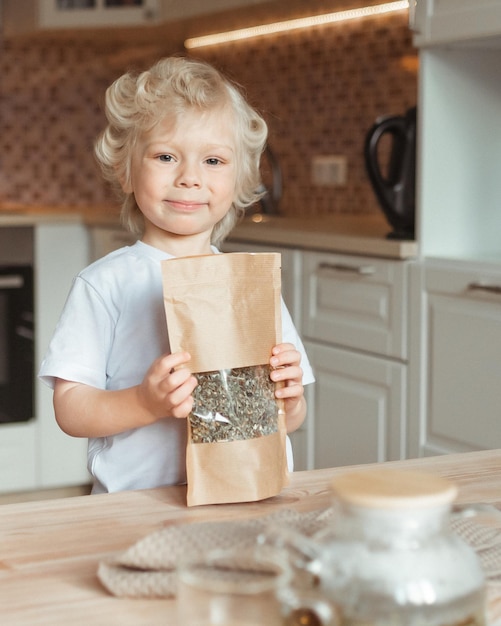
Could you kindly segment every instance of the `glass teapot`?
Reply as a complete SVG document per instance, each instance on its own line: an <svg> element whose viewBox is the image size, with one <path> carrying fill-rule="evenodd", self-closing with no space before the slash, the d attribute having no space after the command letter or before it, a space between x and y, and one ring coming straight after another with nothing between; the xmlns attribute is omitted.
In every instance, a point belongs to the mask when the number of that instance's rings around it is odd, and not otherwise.
<svg viewBox="0 0 501 626"><path fill-rule="evenodd" d="M309 561L308 569L319 579L319 592L333 607L333 618L327 626L482 626L486 624L484 575L476 552L449 529L451 506L457 494L456 486L442 477L423 473L380 468L342 474L333 480L334 511L332 527L309 539L289 536L287 542L306 556L315 551L317 557ZM301 622L327 625L318 615L317 621Z"/></svg>

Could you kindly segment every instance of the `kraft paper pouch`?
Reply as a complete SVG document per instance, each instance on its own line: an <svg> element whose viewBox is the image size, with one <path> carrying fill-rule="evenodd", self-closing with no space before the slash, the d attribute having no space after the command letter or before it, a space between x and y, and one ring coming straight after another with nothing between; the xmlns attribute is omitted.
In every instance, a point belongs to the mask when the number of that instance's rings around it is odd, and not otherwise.
<svg viewBox="0 0 501 626"><path fill-rule="evenodd" d="M228 253L171 259L162 262L164 301L171 352L188 351L192 358L189 366L199 383L194 393L194 407L187 421L188 437L186 460L188 486L187 506L254 501L277 495L287 483L286 434L283 401L274 398L275 383L270 380L269 361L272 347L281 342L281 259L279 253Z"/></svg>

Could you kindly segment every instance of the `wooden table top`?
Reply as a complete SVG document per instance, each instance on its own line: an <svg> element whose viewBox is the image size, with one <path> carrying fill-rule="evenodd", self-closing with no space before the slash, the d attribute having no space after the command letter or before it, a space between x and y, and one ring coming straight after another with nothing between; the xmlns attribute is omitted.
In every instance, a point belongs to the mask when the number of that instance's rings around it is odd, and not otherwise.
<svg viewBox="0 0 501 626"><path fill-rule="evenodd" d="M112 597L101 585L96 575L98 563L121 552L149 533L169 523L242 519L266 515L281 508L290 508L304 512L327 507L330 503L329 482L334 475L355 469L345 467L293 473L289 485L279 496L257 503L186 508L186 487L174 487L16 504L0 505L0 623L9 626L63 625L122 626L176 626L174 600L126 599ZM430 471L449 478L459 486L458 503L489 503L501 506L501 449L387 463L387 467ZM501 590L499 597L491 594L489 605L490 625L501 626Z"/></svg>

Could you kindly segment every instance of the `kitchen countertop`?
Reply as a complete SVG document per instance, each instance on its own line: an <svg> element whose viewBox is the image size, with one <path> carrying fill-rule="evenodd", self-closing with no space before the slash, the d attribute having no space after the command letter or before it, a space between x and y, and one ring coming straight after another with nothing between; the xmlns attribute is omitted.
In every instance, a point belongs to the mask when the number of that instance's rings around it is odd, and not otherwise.
<svg viewBox="0 0 501 626"><path fill-rule="evenodd" d="M268 244L303 249L371 256L399 259L415 258L418 253L417 242L408 240L398 240L386 238L390 228L382 215L342 215L320 218L291 218L279 216L259 215L246 217L232 232L227 241Z"/></svg>
<svg viewBox="0 0 501 626"><path fill-rule="evenodd" d="M396 240L386 238L390 228L382 215L343 215L321 218L302 218L262 215L257 214L247 217L235 227L228 239L230 241L272 245L303 249L400 259L417 257L418 247L415 241ZM59 221L81 222L90 226L120 227L119 206L107 205L89 207L75 206L60 206L28 205L9 202L0 202L0 226L27 226L41 223Z"/></svg>
<svg viewBox="0 0 501 626"><path fill-rule="evenodd" d="M88 206L90 207L63 205L57 206L49 205L25 204L10 202L0 201L0 227L17 226L32 226L40 223L55 222L71 222L82 223L92 226L101 226L120 227L120 207L111 204Z"/></svg>
<svg viewBox="0 0 501 626"><path fill-rule="evenodd" d="M241 519L261 516L285 508L303 512L323 509L330 505L329 484L334 476L353 468L345 467L293 473L288 487L278 496L256 503L186 507L186 488L182 486L45 501L0 505L0 611L2 622L11 626L48 626L90 624L113 626L162 626L175 624L175 601L166 599L127 599L112 597L101 585L96 576L98 563L123 551L146 535L168 524ZM501 450L492 450L384 463L385 467L430 471L449 478L459 486L458 503L489 503L501 508ZM489 625L501 624L501 585L489 589ZM369 464L356 469L368 469Z"/></svg>

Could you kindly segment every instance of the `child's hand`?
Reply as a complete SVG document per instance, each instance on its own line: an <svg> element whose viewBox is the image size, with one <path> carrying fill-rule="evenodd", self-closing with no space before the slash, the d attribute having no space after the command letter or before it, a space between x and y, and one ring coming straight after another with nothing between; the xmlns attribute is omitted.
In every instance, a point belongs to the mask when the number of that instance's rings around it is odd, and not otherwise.
<svg viewBox="0 0 501 626"><path fill-rule="evenodd" d="M303 372L300 366L301 356L292 344L286 343L275 346L272 350L272 356L270 360L270 364L273 369L270 375L273 382L283 382L285 386L277 388L275 393L276 397L284 400L287 426L287 431L291 432L297 429L303 423L306 413L306 404L304 398L304 391L302 381Z"/></svg>
<svg viewBox="0 0 501 626"><path fill-rule="evenodd" d="M161 357L152 364L139 387L138 391L141 403L150 413L158 418L169 416L184 418L188 416L193 406L193 399L192 394L197 384L197 380L187 367L179 367L187 364L191 358L190 354L186 352L180 352Z"/></svg>

